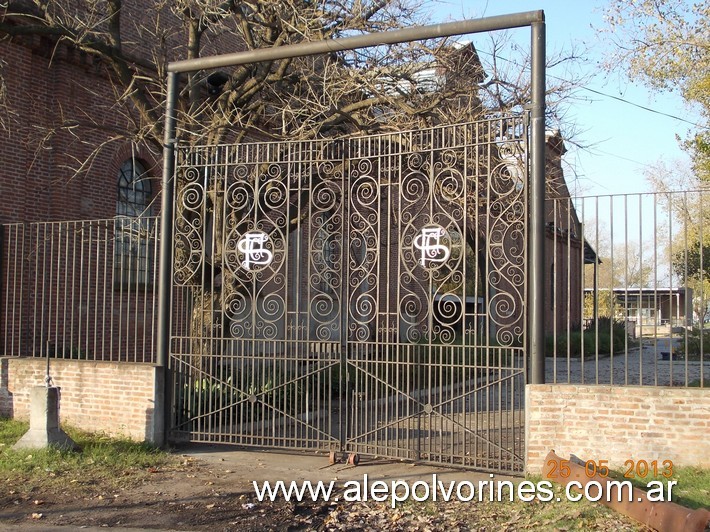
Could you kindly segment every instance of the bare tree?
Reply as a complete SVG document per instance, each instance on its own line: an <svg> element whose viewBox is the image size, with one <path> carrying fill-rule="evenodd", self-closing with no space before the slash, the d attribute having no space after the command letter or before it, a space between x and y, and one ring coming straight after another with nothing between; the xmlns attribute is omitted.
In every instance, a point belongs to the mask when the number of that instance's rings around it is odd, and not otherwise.
<svg viewBox="0 0 710 532"><path fill-rule="evenodd" d="M77 105L56 111L54 120L37 128L30 145L39 152L57 136L71 137L82 150L67 153L63 163L67 176L90 175L97 158L113 144L129 142L153 151L159 160L163 141L163 108L167 62L177 59L192 59L221 52L266 48L385 30L423 23L418 0L354 0L313 2L309 0L104 0L0 0L0 38L21 42L39 42L52 62L75 53L83 56L108 90L89 85L83 90L94 93L104 108L91 114ZM377 47L316 57L292 58L213 71L196 71L185 78L178 100L178 133L181 144L211 146L248 140L305 140L331 138L346 134L394 131L474 119L487 112L521 111L529 98L530 84L523 57L517 62L496 60L500 48L496 44L484 72L476 48L445 39ZM203 191L210 219L201 221L215 227L215 248L207 250L215 284L200 286L201 268L190 270L193 283L193 330L219 326L226 300L240 287L227 270L218 271L222 255L220 228L227 222L238 225L246 206L227 210L220 191ZM285 232L298 225L305 214L293 206L304 204L303 198L289 198L278 217ZM552 86L550 118L563 115L560 103L576 83L572 81ZM175 251L177 267L189 262L189 241ZM576 59L573 54L553 58L554 63ZM267 191L253 201L266 205ZM200 163L210 165L210 155L206 152ZM186 183L178 176L178 194Z"/></svg>
<svg viewBox="0 0 710 532"><path fill-rule="evenodd" d="M690 2L683 0L640 0L632 2L624 0L611 0L605 10L606 28L602 30L610 39L614 46L604 65L607 71L618 71L619 67L624 68L629 78L642 83L657 91L678 92L693 109L689 116L693 116L698 128L684 143L694 161L694 171L700 179L707 180L710 170L710 146L707 122L710 112L710 85L708 76L710 61L710 22L708 1Z"/></svg>
<svg viewBox="0 0 710 532"><path fill-rule="evenodd" d="M525 53L503 58L506 42L493 40L486 66L487 78L483 81L478 55L461 53L461 47L447 39L378 47L322 57L290 59L236 67L222 72L192 72L180 96L180 134L191 142L217 143L227 139L237 142L253 131L271 138L315 138L356 131L367 132L405 128L479 114L479 92L483 92L488 106L499 110L520 110L528 99L529 87ZM103 137L105 142L128 139L160 149L162 141L162 105L167 61L238 50L264 48L397 28L424 22L419 0L349 0L345 2L203 0L153 1L111 0L100 2L85 0L0 0L0 38L20 41L40 37L46 40L50 56L58 55L63 45L89 55L113 87L113 98L105 102L106 112L121 113L124 122ZM89 116L61 115L58 123L44 131L44 140L65 129L78 138L91 137L98 151L105 146L96 142L96 131L103 129L100 121ZM559 104L581 80L550 83L550 117L563 115ZM551 57L551 65L575 61L575 52ZM74 163L77 172L91 167L90 157Z"/></svg>
<svg viewBox="0 0 710 532"><path fill-rule="evenodd" d="M122 113L125 127L116 129L106 142L126 138L158 148L161 144L162 111L166 62L179 58L191 59L218 52L263 48L388 29L418 22L417 5L391 0L312 3L304 0L281 2L269 0L252 1L156 0L149 2L112 1L18 1L0 2L0 37L18 39L42 36L56 55L61 46L69 46L93 57L115 89L113 101L106 101L106 111ZM291 59L238 67L225 72L196 72L190 75L180 99L180 133L192 142L217 143L226 139L239 141L252 130L272 138L309 138L337 134L345 131L367 131L401 127L423 120L437 120L450 99L472 94L476 84L451 83L452 74L470 74L460 56L453 58L445 41L384 47L324 57ZM82 137L82 130L100 130L100 123L90 117L63 116L61 121L45 133L45 139L60 130L71 128L73 136ZM420 85L432 82L426 71L462 66L458 71L449 68L449 82L435 90L420 90ZM76 161L76 171L86 170L92 161ZM387 107L386 122L377 110ZM105 146L99 142L93 155Z"/></svg>

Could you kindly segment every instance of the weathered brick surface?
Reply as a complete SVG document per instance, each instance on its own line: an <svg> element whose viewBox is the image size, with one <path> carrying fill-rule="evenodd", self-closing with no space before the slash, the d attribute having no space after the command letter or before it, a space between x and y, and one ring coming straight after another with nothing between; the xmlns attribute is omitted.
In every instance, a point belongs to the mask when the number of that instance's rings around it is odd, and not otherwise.
<svg viewBox="0 0 710 532"><path fill-rule="evenodd" d="M161 175L157 159L144 148L126 142L109 142L98 148L118 131L127 127L127 119L119 112L109 112L108 102L116 100L105 69L77 51L61 46L50 60L53 47L39 38L0 42L0 56L4 59L3 72L8 100L15 112L3 116L7 128L0 128L0 195L11 200L0 204L0 223L7 223L24 221L105 218L116 214L118 168L127 158L136 157L143 163L152 177ZM86 116L92 117L98 126L92 131L96 146L90 146L77 140L70 129L60 127L73 120L86 127ZM76 166L76 160L85 160L96 149L94 161L85 172L75 175L71 168Z"/></svg>
<svg viewBox="0 0 710 532"><path fill-rule="evenodd" d="M136 440L153 440L153 430L155 403L155 387L158 368L149 364L60 360L52 359L50 368L53 384L61 388L60 405L60 422L89 431L104 432L111 435L129 437ZM0 415L24 419L29 418L29 397L31 387L43 385L46 371L46 360L40 359L7 357L0 359Z"/></svg>
<svg viewBox="0 0 710 532"><path fill-rule="evenodd" d="M665 460L672 460L675 465L710 466L710 390L704 389L567 385L527 385L526 393L527 472L535 474L541 472L546 454L553 448L560 457L567 458L573 454L584 460L608 460L611 467L621 469L628 460L652 462L657 459L659 466Z"/></svg>

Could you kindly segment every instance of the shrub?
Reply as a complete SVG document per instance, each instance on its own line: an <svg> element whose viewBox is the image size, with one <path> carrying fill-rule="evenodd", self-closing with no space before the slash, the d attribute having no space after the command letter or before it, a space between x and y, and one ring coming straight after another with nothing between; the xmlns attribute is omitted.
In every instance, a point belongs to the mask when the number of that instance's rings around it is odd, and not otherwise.
<svg viewBox="0 0 710 532"><path fill-rule="evenodd" d="M687 340L687 351L689 359L699 360L701 359L710 361L710 331L702 331L696 328L689 333Z"/></svg>
<svg viewBox="0 0 710 532"><path fill-rule="evenodd" d="M569 337L565 334L560 334L555 337L549 335L546 339L546 356L552 356L555 352L554 347L556 342L556 355L564 357L569 356L575 358L580 358L583 351L586 357L593 357L597 354L606 355L613 353L623 352L626 347L636 345L635 341L628 339L624 323L616 321L612 322L611 318L599 318L597 322L593 322L582 331L571 331Z"/></svg>

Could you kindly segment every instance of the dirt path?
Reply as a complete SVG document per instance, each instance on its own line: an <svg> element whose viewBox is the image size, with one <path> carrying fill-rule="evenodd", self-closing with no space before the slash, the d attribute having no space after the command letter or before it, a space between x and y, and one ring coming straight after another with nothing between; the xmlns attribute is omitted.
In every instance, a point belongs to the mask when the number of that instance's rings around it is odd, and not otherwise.
<svg viewBox="0 0 710 532"><path fill-rule="evenodd" d="M404 503L393 509L388 504L369 501L361 503L292 502L258 502L250 481L264 479L299 480L305 478L343 481L348 478L403 478L413 482L417 478L430 478L433 470L446 479L474 478L481 474L457 470L446 470L401 463L371 462L352 469L344 465L329 466L325 456L300 456L253 452L212 451L203 449L179 454L179 461L168 467L139 472L124 479L116 478L90 484L79 481L30 486L5 481L0 489L0 529L54 530L60 527L97 529L108 527L179 530L374 530L547 530L559 528L558 524L569 521L577 528L604 530L644 530L629 520L595 506L583 505L553 509L552 505L448 502Z"/></svg>
<svg viewBox="0 0 710 532"><path fill-rule="evenodd" d="M308 524L308 508L301 509L282 501L255 505L253 494L247 492L245 483L238 480L230 469L217 468L203 461L186 457L179 465L144 473L128 482L108 482L104 485L68 485L66 491L49 491L42 486L4 486L0 504L0 523L13 526L51 528L55 526L88 527L132 527L154 529L196 530L205 529L223 530L233 528L243 530L283 529L293 524Z"/></svg>

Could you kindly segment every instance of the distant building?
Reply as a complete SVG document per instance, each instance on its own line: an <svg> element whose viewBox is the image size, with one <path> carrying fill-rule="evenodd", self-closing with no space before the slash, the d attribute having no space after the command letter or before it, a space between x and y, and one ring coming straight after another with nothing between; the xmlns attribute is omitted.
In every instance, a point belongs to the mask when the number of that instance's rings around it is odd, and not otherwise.
<svg viewBox="0 0 710 532"><path fill-rule="evenodd" d="M682 287L630 288L613 288L613 292L617 311L616 319L624 320L635 327L636 336L651 334L659 328L688 327L693 325L693 289ZM584 294L595 295L595 290L587 287ZM597 292L610 290L599 288ZM585 318L592 319L590 315Z"/></svg>

